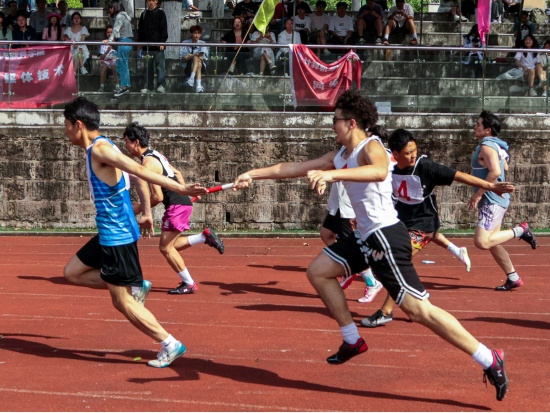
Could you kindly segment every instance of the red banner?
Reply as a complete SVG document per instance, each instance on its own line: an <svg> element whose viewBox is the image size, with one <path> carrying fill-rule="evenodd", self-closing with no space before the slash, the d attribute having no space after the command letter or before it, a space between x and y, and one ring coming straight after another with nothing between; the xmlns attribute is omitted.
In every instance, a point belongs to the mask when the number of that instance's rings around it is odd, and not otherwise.
<svg viewBox="0 0 550 413"><path fill-rule="evenodd" d="M72 101L75 97L77 90L70 45L66 46L50 46L32 47L17 49L0 49L0 74L2 83L0 97L0 108L37 108Z"/></svg>
<svg viewBox="0 0 550 413"><path fill-rule="evenodd" d="M301 44L290 45L292 56L290 61L291 85L295 107L300 106L323 106L330 110L333 108L339 96L346 90L351 88L353 81L360 89L361 71L361 60L355 52L351 51L338 60L332 63L325 63L317 57L313 50Z"/></svg>

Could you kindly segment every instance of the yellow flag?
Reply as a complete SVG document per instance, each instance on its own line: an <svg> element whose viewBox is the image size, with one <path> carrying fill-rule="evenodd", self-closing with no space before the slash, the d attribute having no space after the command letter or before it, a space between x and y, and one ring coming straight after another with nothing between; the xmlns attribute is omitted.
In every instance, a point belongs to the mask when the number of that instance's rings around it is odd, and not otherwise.
<svg viewBox="0 0 550 413"><path fill-rule="evenodd" d="M274 14L276 3L279 0L263 0L254 18L253 23L258 30L264 34L265 34L266 28L271 20Z"/></svg>

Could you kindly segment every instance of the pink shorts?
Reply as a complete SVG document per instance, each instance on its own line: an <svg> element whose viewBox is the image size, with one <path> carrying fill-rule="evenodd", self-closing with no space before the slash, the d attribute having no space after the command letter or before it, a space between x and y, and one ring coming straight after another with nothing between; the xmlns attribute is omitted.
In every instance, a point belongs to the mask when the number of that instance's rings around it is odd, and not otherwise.
<svg viewBox="0 0 550 413"><path fill-rule="evenodd" d="M189 219L192 212L193 207L185 205L172 205L167 208L164 215L162 219L162 224L161 231L175 231L182 232L190 229L189 224Z"/></svg>

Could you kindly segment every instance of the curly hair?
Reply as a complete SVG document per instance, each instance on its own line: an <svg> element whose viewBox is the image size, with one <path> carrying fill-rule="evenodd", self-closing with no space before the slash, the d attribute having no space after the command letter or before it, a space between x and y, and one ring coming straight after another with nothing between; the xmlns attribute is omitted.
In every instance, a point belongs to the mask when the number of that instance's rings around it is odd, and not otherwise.
<svg viewBox="0 0 550 413"><path fill-rule="evenodd" d="M345 117L355 119L359 128L365 131L377 124L379 118L377 108L371 100L361 95L358 89L350 89L343 93L336 102L335 109L340 109Z"/></svg>

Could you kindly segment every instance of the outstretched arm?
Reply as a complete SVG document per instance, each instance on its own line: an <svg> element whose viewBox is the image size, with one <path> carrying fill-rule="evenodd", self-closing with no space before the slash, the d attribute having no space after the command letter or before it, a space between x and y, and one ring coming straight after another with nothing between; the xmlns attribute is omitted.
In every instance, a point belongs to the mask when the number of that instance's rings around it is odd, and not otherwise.
<svg viewBox="0 0 550 413"><path fill-rule="evenodd" d="M264 168L254 169L239 175L234 182L234 190L242 189L249 187L254 179L279 179L292 178L306 176L307 172L312 169L320 169L322 170L334 168L333 159L337 152L338 151L332 151L317 159L303 162L289 162L281 163Z"/></svg>
<svg viewBox="0 0 550 413"><path fill-rule="evenodd" d="M515 186L508 182L490 182L476 177L472 175L457 171L454 180L471 186L484 189L495 193L501 196L505 193L510 193L515 191Z"/></svg>
<svg viewBox="0 0 550 413"><path fill-rule="evenodd" d="M162 175L151 171L134 161L132 159L116 150L109 143L100 143L93 146L94 158L99 162L106 164L136 176L152 184L159 185L167 189L186 195L195 196L204 195L208 193L207 188L201 186L198 183L182 185Z"/></svg>

